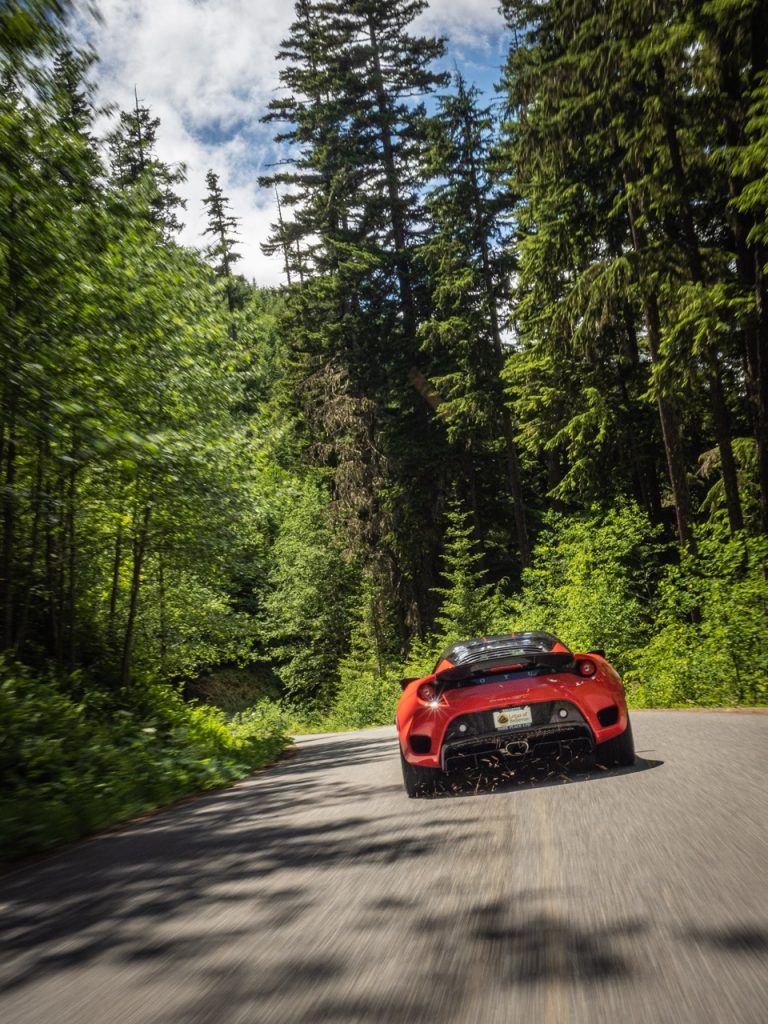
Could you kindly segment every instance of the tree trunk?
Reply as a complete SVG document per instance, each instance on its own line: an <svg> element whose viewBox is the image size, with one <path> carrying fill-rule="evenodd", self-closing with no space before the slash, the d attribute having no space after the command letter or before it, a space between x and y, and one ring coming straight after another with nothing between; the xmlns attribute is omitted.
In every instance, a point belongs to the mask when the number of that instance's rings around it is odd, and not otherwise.
<svg viewBox="0 0 768 1024"><path fill-rule="evenodd" d="M756 440L760 502L760 524L763 532L768 532L768 290L762 269L768 257L759 245L753 246L747 241L753 222L748 215L735 209L733 203L742 193L746 182L731 175L728 180L729 200L726 206L726 214L732 236L737 275L743 289L754 297L755 321L744 323L744 359L748 394L751 406L754 435ZM741 72L736 45L732 35L722 30L714 35L718 53L720 87L727 100L724 109L724 137L727 148L733 150L742 144L745 115L745 97L741 85ZM751 20L751 62L749 91L757 84L758 76L768 67L768 4L763 1L754 5Z"/></svg>
<svg viewBox="0 0 768 1024"><path fill-rule="evenodd" d="M527 527L518 449L514 439L514 433L510 411L502 394L500 401L500 413L505 452L505 462L508 486L513 500L513 511L521 564L524 569L531 562L531 553ZM481 233L481 254L488 312L491 326L496 369L500 380L504 364L503 348L499 323L496 290L493 277L487 240Z"/></svg>
<svg viewBox="0 0 768 1024"><path fill-rule="evenodd" d="M693 551L695 547L691 526L690 500L679 424L675 410L659 388L657 395L657 404L676 515L678 538L681 545ZM656 366L662 362L660 355L661 336L660 319L656 295L649 286L644 274L640 270L640 284L651 360ZM647 247L644 230L639 223L639 213L633 200L628 195L628 214L633 245L639 256L643 255ZM625 175L625 184L629 192L630 183Z"/></svg>
<svg viewBox="0 0 768 1024"><path fill-rule="evenodd" d="M395 263L400 293L400 301L406 338L414 345L416 330L415 310L407 256L405 224L390 129L391 112L382 72L377 34L373 16L368 17L368 28L373 60L373 83L381 125L380 132L385 178L395 252Z"/></svg>
<svg viewBox="0 0 768 1024"><path fill-rule="evenodd" d="M465 117L463 122L465 146L468 155L470 179L475 210L475 230L480 249L484 290L492 340L494 362L499 381L504 367L504 356L499 321L497 288L495 283L483 213L484 202L476 163L473 154L471 128ZM514 431L510 411L503 394L499 395L499 408L504 446L507 482L513 502L513 513L515 521L515 530L522 568L530 565L531 553L526 521L525 506L520 468L519 453L514 437Z"/></svg>
<svg viewBox="0 0 768 1024"><path fill-rule="evenodd" d="M58 614L56 662L60 670L64 670L68 633L67 625L68 611L66 585L68 560L67 543L68 534L67 511L67 485L66 478L62 478L59 482L56 564L56 576L55 580L56 596L56 606Z"/></svg>
<svg viewBox="0 0 768 1024"><path fill-rule="evenodd" d="M732 534L744 528L736 465L733 451L729 409L727 404L718 354L714 345L710 342L706 346L704 354L709 381L715 433L720 453L721 467L730 527ZM655 65L660 86L662 113L667 141L667 145L679 199L679 213L682 223L689 267L693 281L702 286L706 284L703 263L689 200L687 183L677 131L664 88L666 77L660 58Z"/></svg>
<svg viewBox="0 0 768 1024"><path fill-rule="evenodd" d="M16 239L21 229L18 222L20 201L12 189L11 194L7 230L8 245L5 260L7 279L7 316L10 328L9 341L4 347L1 415L3 428L0 467L2 478L2 512L3 536L0 554L0 651L11 647L13 643L15 586L16 498L17 421L19 384L14 378L20 356L20 340L16 333L20 302L19 290L23 269L16 253ZM9 180L14 181L13 167L8 167Z"/></svg>
<svg viewBox="0 0 768 1024"><path fill-rule="evenodd" d="M768 284L763 268L768 260L768 253L762 246L757 246L755 250L754 266L755 270L755 286L754 291L758 322L758 331L756 353L755 389L757 402L756 417L756 430L758 473L760 492L760 513L761 531L768 533Z"/></svg>
<svg viewBox="0 0 768 1024"><path fill-rule="evenodd" d="M641 440L637 450L635 464L639 503L645 508L649 518L655 524L662 524L663 518L660 490L657 469L657 447L651 438L646 441ZM637 376L640 371L640 357L637 342L637 331L634 311L630 303L626 301L623 308L624 324L624 363L629 365L629 374L619 371L619 378L626 407L630 410L632 401L627 384L628 376ZM618 258L622 254L617 243L612 249L614 257Z"/></svg>
<svg viewBox="0 0 768 1024"><path fill-rule="evenodd" d="M565 474L561 460L561 453L556 450L548 450L545 455L546 463L547 482L546 487L548 492L552 492L559 486L563 479ZM551 509L556 512L563 513L566 511L566 506L560 498L553 497L549 499Z"/></svg>
<svg viewBox="0 0 768 1024"><path fill-rule="evenodd" d="M0 601L2 605L2 634L0 638L0 650L10 648L13 642L14 609L15 561L16 495L15 496L17 443L16 428L16 400L12 387L7 432L5 438L3 473L3 538L2 553L0 557Z"/></svg>
<svg viewBox="0 0 768 1024"><path fill-rule="evenodd" d="M160 634L160 662L161 672L164 678L166 674L168 640L166 606L165 577L164 555L161 547L158 554L158 578L159 600Z"/></svg>
<svg viewBox="0 0 768 1024"><path fill-rule="evenodd" d="M75 667L77 652L76 625L76 583L77 551L76 526L76 491L77 465L73 462L70 467L68 485L66 523L67 567L67 607L68 665L71 670ZM73 453L76 446L73 440Z"/></svg>
<svg viewBox="0 0 768 1024"><path fill-rule="evenodd" d="M116 630L116 613L119 594L120 573L122 557L123 531L122 521L117 528L112 565L112 573L109 602L108 619L108 628L107 633L110 646L114 646Z"/></svg>
<svg viewBox="0 0 768 1024"><path fill-rule="evenodd" d="M279 193L277 186L275 184L274 189L277 207L281 246L283 250L284 260L284 268L286 276L287 284L291 288L292 282L290 263L289 248L287 240Z"/></svg>
<svg viewBox="0 0 768 1024"><path fill-rule="evenodd" d="M40 544L41 522L43 515L43 485L46 454L46 444L41 440L38 449L31 502L33 515L30 536L30 554L27 569L27 580L24 592L24 597L17 624L14 642L14 649L19 650L25 641L33 595L36 591L39 578L37 564Z"/></svg>
<svg viewBox="0 0 768 1024"><path fill-rule="evenodd" d="M138 528L133 540L133 564L128 613L124 635L120 680L122 687L126 687L130 684L132 652L142 570L147 544L152 505L149 499L144 508Z"/></svg>
<svg viewBox="0 0 768 1024"><path fill-rule="evenodd" d="M716 353L713 349L709 348L706 354L709 370L713 418L720 455L727 511L731 533L742 530L744 526L742 507L738 486L738 476L732 444L732 434L730 424L730 414L727 403L722 378L722 373Z"/></svg>
<svg viewBox="0 0 768 1024"><path fill-rule="evenodd" d="M54 524L54 508L61 503L62 496L57 482L55 492L52 480L48 496L48 513L45 518L45 549L46 583L48 598L48 616L50 631L50 639L49 648L59 667L63 662L63 639L61 630L60 597L60 546ZM61 527L59 522L59 533Z"/></svg>
<svg viewBox="0 0 768 1024"><path fill-rule="evenodd" d="M761 530L768 533L768 283L764 271L768 258L768 253L763 245L757 243L754 248L754 290L757 319L757 332L755 360L756 430L758 473L760 497ZM760 0L753 7L751 23L751 87L756 86L759 77L768 67L768 1Z"/></svg>

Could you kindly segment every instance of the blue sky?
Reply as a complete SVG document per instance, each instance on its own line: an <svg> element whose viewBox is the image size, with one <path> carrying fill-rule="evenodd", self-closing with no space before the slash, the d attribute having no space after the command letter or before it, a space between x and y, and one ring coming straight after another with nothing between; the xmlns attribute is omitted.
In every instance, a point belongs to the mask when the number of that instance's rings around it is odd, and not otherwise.
<svg viewBox="0 0 768 1024"><path fill-rule="evenodd" d="M259 248L275 218L273 195L257 186L257 176L274 158L272 129L259 121L278 84L275 54L293 19L293 3L286 0L98 0L102 21L83 20L81 30L102 60L97 73L100 101L124 108L132 104L134 85L141 99L161 120L158 152L165 161L186 164L188 179L183 191L188 204L182 241L199 246L204 224L202 202L205 174L209 167L218 173L241 225L241 271L263 286L281 283L280 259L264 257ZM434 0L414 27L425 33L448 35L447 70L455 65L491 98L505 53L506 35L496 0Z"/></svg>

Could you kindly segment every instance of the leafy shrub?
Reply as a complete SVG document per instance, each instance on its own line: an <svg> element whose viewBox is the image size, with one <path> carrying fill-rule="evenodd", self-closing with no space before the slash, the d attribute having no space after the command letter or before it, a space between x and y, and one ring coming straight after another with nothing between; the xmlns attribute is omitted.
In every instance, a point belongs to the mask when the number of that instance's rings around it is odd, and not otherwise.
<svg viewBox="0 0 768 1024"><path fill-rule="evenodd" d="M532 566L523 573L521 593L509 603L509 629L545 629L557 635L573 649L582 650L601 647L620 671L626 666L626 652L651 634L656 583L667 556L658 539L658 531L635 505L624 505L604 513L596 510L588 517L569 517L553 514L547 518L546 528L534 550Z"/></svg>
<svg viewBox="0 0 768 1024"><path fill-rule="evenodd" d="M402 667L402 675L406 677L418 678L431 673L440 654L446 647L445 638L441 636L436 636L432 634L422 639L417 637L411 645L407 659ZM454 640L466 639L466 637L455 636Z"/></svg>
<svg viewBox="0 0 768 1024"><path fill-rule="evenodd" d="M338 664L347 651L357 592L358 572L346 557L332 530L328 498L321 489L310 484L297 496L285 514L273 551L274 559L261 621L262 639L269 643L270 659L288 700L303 706L315 702L329 702L338 681Z"/></svg>
<svg viewBox="0 0 768 1024"><path fill-rule="evenodd" d="M679 564L669 566L660 586L657 630L647 644L629 651L626 657L631 668L625 676L634 702L641 706L753 704L768 701L768 649L765 642L768 607L768 582L765 573L768 562L768 537L728 536L716 530L698 536L698 555L684 554Z"/></svg>
<svg viewBox="0 0 768 1024"><path fill-rule="evenodd" d="M341 682L335 702L324 724L334 730L359 729L367 726L392 724L401 690L399 683L400 673L394 668L381 677L378 672L344 663L342 667Z"/></svg>
<svg viewBox="0 0 768 1024"><path fill-rule="evenodd" d="M459 640L489 633L491 624L498 609L498 590L488 583L482 566L483 556L473 530L470 515L463 510L459 502L454 501L448 509L443 558L442 574L446 585L434 588L434 592L443 595L436 621L438 629L435 645L444 647Z"/></svg>
<svg viewBox="0 0 768 1024"><path fill-rule="evenodd" d="M138 686L119 700L102 692L89 692L77 701L58 680L38 678L22 666L0 662L0 774L5 782L0 803L0 860L6 860L69 841L197 791L228 784L272 759L286 743L285 724L275 710L259 705L229 722L220 710L186 704L172 688L156 685Z"/></svg>

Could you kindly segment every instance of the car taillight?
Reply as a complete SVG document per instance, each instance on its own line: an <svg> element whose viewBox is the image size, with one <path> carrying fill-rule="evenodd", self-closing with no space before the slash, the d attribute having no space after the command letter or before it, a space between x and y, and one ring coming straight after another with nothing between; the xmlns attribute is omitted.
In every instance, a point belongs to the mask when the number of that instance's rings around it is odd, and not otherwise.
<svg viewBox="0 0 768 1024"><path fill-rule="evenodd" d="M586 677L590 677L596 675L597 667L595 663L589 660L583 660L579 662L578 670L580 675Z"/></svg>
<svg viewBox="0 0 768 1024"><path fill-rule="evenodd" d="M433 702L436 698L435 687L428 683L425 683L420 686L417 691L418 697L423 701L428 703Z"/></svg>

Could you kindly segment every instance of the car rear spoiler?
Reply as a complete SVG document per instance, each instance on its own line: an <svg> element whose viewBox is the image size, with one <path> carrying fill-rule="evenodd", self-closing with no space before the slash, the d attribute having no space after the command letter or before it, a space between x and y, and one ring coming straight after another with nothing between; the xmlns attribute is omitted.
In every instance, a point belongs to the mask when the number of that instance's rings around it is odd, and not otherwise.
<svg viewBox="0 0 768 1024"><path fill-rule="evenodd" d="M497 658L456 665L435 674L435 687L437 692L458 687L482 677L507 671L521 671L535 669L553 672L569 671L575 669L575 659L571 652L534 652L517 655L506 655L501 659Z"/></svg>

